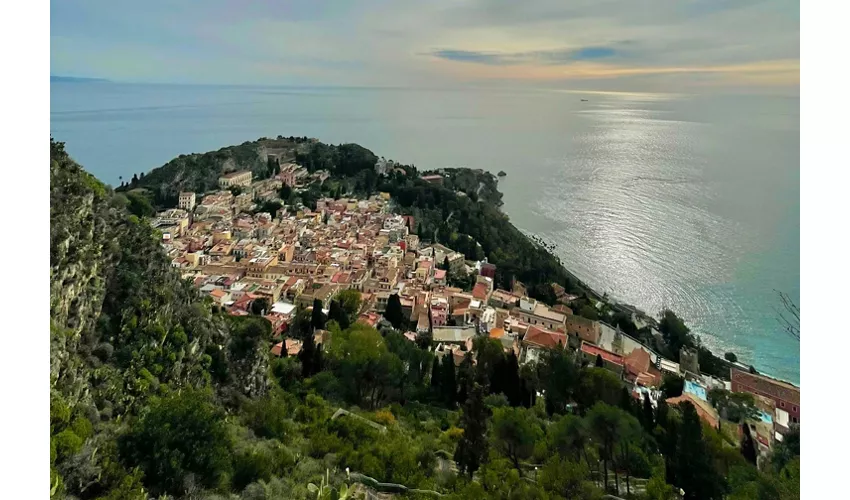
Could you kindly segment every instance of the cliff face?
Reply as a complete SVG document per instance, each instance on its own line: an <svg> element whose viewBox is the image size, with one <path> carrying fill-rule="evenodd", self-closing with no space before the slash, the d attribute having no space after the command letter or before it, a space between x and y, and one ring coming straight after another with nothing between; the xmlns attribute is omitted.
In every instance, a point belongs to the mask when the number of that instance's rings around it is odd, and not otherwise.
<svg viewBox="0 0 850 500"><path fill-rule="evenodd" d="M107 269L113 260L111 240L116 236L110 227L114 217L106 198L106 188L68 157L62 144L51 142L51 230L50 235L51 317L57 324L67 329L74 335L79 335L84 329L92 327L94 319L99 315L105 289L104 285Z"/></svg>
<svg viewBox="0 0 850 500"><path fill-rule="evenodd" d="M125 209L126 199L114 193L86 172L67 155L63 144L51 141L51 261L50 265L51 363L51 389L70 405L86 407L89 413L107 418L129 412L151 395L174 389L211 385L209 352L232 344L230 326L197 296L196 291L174 270L147 222L128 214ZM263 394L266 388L261 381L268 369L267 346L258 341L256 351L250 356L225 356L229 376L215 388L228 387L247 395Z"/></svg>

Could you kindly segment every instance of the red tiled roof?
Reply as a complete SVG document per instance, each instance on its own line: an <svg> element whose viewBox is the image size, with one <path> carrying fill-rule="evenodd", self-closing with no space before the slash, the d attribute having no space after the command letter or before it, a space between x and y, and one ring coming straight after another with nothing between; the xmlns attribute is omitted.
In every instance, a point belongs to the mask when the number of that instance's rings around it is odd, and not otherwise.
<svg viewBox="0 0 850 500"><path fill-rule="evenodd" d="M651 363L651 359L649 353L642 348L635 349L625 357L624 362L629 372L634 375L640 374L648 371Z"/></svg>
<svg viewBox="0 0 850 500"><path fill-rule="evenodd" d="M624 358L617 354L592 344L586 342L582 342L581 347L581 351L592 356L601 356L603 360L620 365L624 365Z"/></svg>
<svg viewBox="0 0 850 500"><path fill-rule="evenodd" d="M481 300L485 300L487 296L488 288L485 283L477 283L474 287L472 292L472 296L477 299Z"/></svg>
<svg viewBox="0 0 850 500"><path fill-rule="evenodd" d="M531 344L536 346L549 348L558 346L559 344L563 346L567 346L567 338L565 334L542 329L532 326L528 328L523 340L524 343Z"/></svg>
<svg viewBox="0 0 850 500"><path fill-rule="evenodd" d="M682 396L667 399L666 401L668 405L677 405L685 402L689 402L694 406L699 417L707 423L713 428L717 427L719 422L719 418L715 410L707 403L689 393L682 393Z"/></svg>

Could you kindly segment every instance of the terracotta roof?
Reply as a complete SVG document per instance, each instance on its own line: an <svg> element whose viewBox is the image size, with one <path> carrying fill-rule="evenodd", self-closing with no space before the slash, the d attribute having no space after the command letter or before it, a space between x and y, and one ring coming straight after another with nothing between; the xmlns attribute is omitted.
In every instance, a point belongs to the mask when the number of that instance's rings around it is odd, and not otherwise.
<svg viewBox="0 0 850 500"><path fill-rule="evenodd" d="M677 405L687 401L691 403L694 406L699 417L715 429L718 425L719 421L719 417L716 411L711 407L709 403L698 398L689 393L682 393L682 396L667 399L666 401L668 405Z"/></svg>
<svg viewBox="0 0 850 500"><path fill-rule="evenodd" d="M487 298L488 286L484 283L477 283L473 288L472 295L475 299L484 300Z"/></svg>
<svg viewBox="0 0 850 500"><path fill-rule="evenodd" d="M489 337L497 339L502 338L505 334L505 330L502 328L492 328L489 333Z"/></svg>
<svg viewBox="0 0 850 500"><path fill-rule="evenodd" d="M581 347L581 351L592 356L601 356L604 360L614 364L623 365L624 363L624 358L617 354L592 344L586 342L582 342Z"/></svg>
<svg viewBox="0 0 850 500"><path fill-rule="evenodd" d="M542 329L534 326L530 326L527 331L522 342L536 346L549 348L558 346L559 344L563 346L567 346L567 339L565 334Z"/></svg>
<svg viewBox="0 0 850 500"><path fill-rule="evenodd" d="M624 358L624 362L629 372L634 375L640 374L648 371L651 363L651 359L649 353L642 348L636 348Z"/></svg>

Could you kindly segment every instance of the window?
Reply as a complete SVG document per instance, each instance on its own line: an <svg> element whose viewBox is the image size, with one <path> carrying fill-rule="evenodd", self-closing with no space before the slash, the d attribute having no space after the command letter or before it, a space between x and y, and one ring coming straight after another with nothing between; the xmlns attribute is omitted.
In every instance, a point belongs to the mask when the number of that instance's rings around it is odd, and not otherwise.
<svg viewBox="0 0 850 500"><path fill-rule="evenodd" d="M798 419L796 417L792 417L792 422L794 423L798 423Z"/></svg>
<svg viewBox="0 0 850 500"><path fill-rule="evenodd" d="M784 408L785 407L785 403L784 402L780 402L780 407Z"/></svg>
<svg viewBox="0 0 850 500"><path fill-rule="evenodd" d="M792 409L792 411L797 412L798 410L799 409L795 406L793 406Z"/></svg>

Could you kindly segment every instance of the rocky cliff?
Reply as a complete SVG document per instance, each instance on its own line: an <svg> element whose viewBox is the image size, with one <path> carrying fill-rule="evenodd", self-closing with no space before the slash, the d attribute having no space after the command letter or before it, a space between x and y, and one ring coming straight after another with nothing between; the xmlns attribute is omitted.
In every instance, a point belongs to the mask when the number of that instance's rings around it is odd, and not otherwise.
<svg viewBox="0 0 850 500"><path fill-rule="evenodd" d="M126 199L107 188L68 156L63 144L51 140L51 261L50 265L51 365L51 388L71 405L86 405L90 412L116 416L132 410L137 402L169 389L210 385L211 352L228 346L232 342L229 322L211 313L211 307L198 297L194 289L171 266L148 223L128 214L125 209ZM257 380L265 376L268 365L267 346L257 338L250 353L246 349L236 355L228 351L222 361L234 368L220 386L231 385L250 395L262 394L265 386Z"/></svg>

